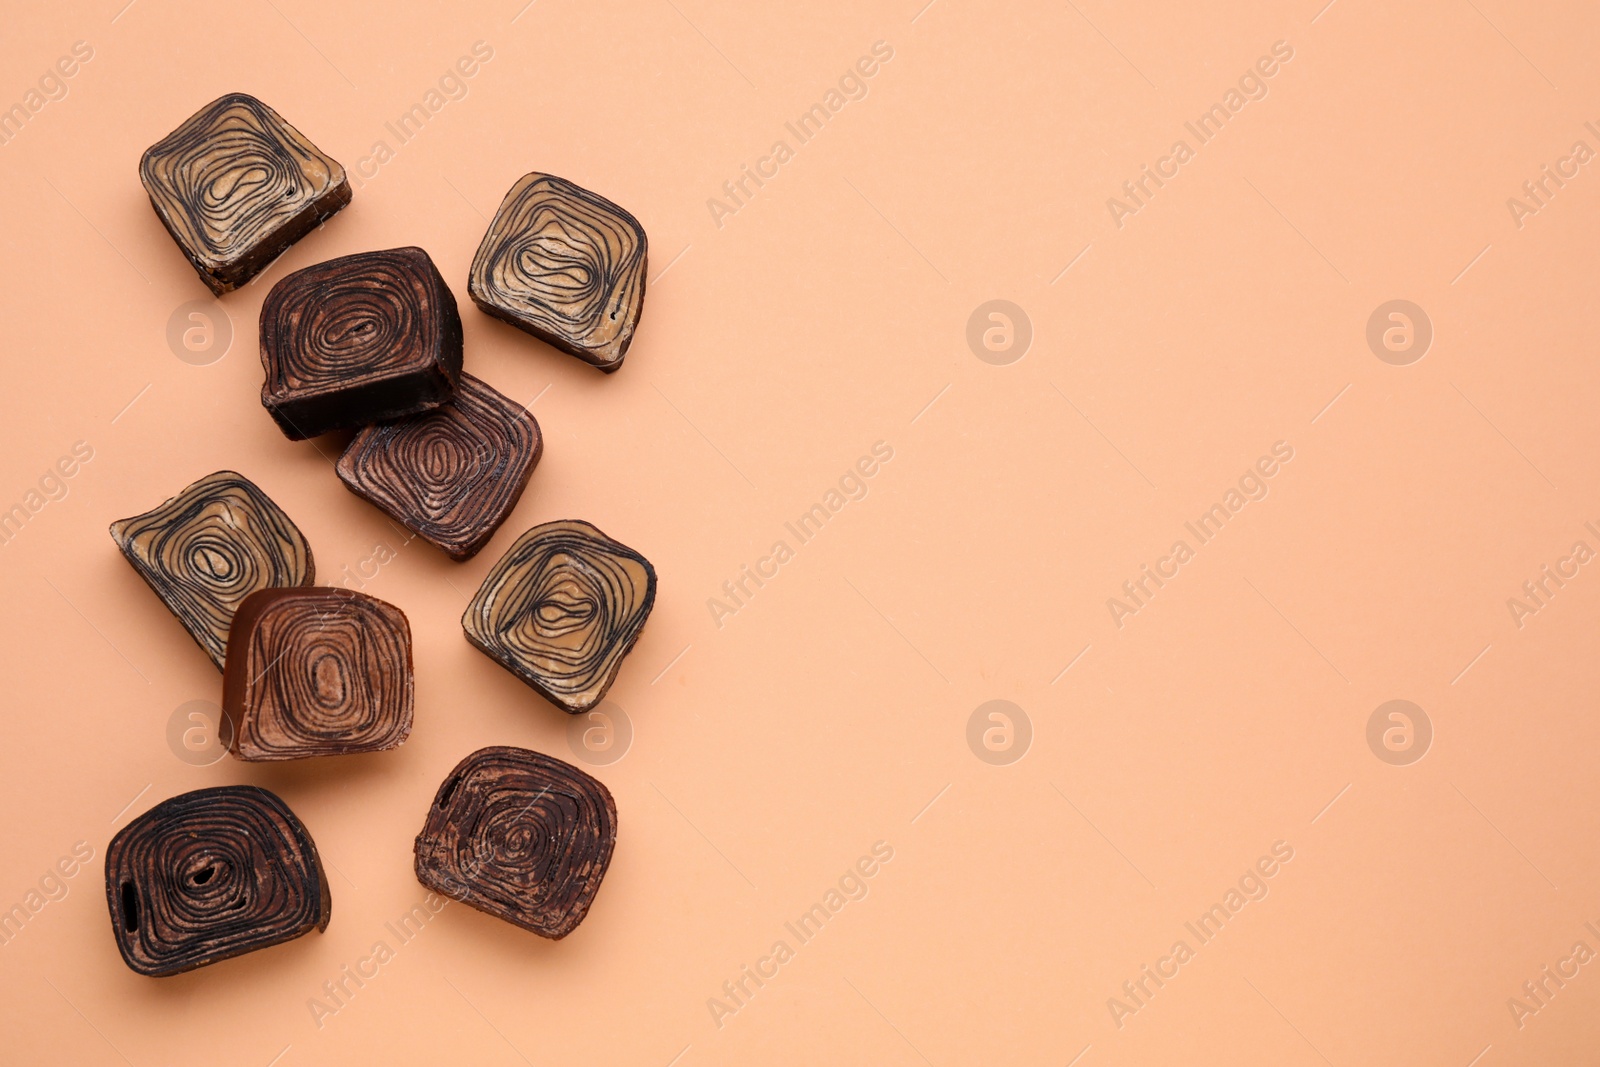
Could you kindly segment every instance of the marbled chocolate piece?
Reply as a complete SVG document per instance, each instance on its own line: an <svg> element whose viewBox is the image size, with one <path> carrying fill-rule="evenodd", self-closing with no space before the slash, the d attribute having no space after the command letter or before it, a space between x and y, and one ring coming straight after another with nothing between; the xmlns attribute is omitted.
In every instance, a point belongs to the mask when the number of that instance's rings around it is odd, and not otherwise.
<svg viewBox="0 0 1600 1067"><path fill-rule="evenodd" d="M210 290L218 296L245 284L285 250L351 201L352 191L342 165L324 153L261 101L240 92L214 100L143 154L139 175L158 217Z"/></svg>
<svg viewBox="0 0 1600 1067"><path fill-rule="evenodd" d="M309 585L314 579L314 562L309 544L290 518L253 483L233 471L218 471L197 481L152 511L111 523L110 534L136 570L220 668L224 667L230 627L239 604L250 594L266 588Z"/></svg>
<svg viewBox="0 0 1600 1067"><path fill-rule="evenodd" d="M336 258L290 274L275 284L263 303L260 320L260 345L265 377L261 401L287 437L298 441L336 429L356 428L437 408L453 398L462 367L462 328L455 300L426 251L413 246Z"/></svg>
<svg viewBox="0 0 1600 1067"><path fill-rule="evenodd" d="M326 929L332 912L329 887L314 843L302 823L276 794L254 786L226 786L193 791L168 799L133 820L113 837L106 855L106 893L115 941L127 966L143 976L170 976Z"/></svg>
<svg viewBox="0 0 1600 1067"><path fill-rule="evenodd" d="M503 746L480 749L463 760L442 783L415 844L415 871L420 882L429 888L544 937L560 940L576 928L588 913L612 856L617 834L615 801L602 783L569 764L529 750Z"/></svg>
<svg viewBox="0 0 1600 1067"><path fill-rule="evenodd" d="M383 510L401 524L459 561L469 559L483 547L515 506L542 454L542 434L531 413L473 376L462 373L455 401L423 414L368 427L355 436L337 464L337 474L350 490Z"/></svg>
<svg viewBox="0 0 1600 1067"><path fill-rule="evenodd" d="M653 606L656 589L656 571L641 554L613 540L588 522L569 520L543 524L524 533L491 570L462 618L467 640L568 713L579 714L599 703L613 682L628 651L637 640Z"/></svg>
<svg viewBox="0 0 1600 1067"><path fill-rule="evenodd" d="M520 179L506 195L473 260L469 278L469 294L481 309L608 373L619 368L631 343L641 312L646 287L647 241L643 228L631 214L604 198L559 177L533 172Z"/></svg>
<svg viewBox="0 0 1600 1067"><path fill-rule="evenodd" d="M234 615L224 676L223 710L231 726L231 754L244 761L266 761L378 751L399 747L409 735L413 719L414 693L412 645L409 623L398 607L359 592L340 588L265 589L246 598Z"/></svg>

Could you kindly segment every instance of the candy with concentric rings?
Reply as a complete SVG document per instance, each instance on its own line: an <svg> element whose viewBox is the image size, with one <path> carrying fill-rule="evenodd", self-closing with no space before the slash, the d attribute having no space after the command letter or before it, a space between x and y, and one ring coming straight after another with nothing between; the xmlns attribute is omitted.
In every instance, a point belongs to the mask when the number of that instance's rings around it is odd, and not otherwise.
<svg viewBox="0 0 1600 1067"><path fill-rule="evenodd" d="M143 154L139 176L158 217L212 293L220 295L245 284L285 250L351 201L352 193L344 168L258 99L236 92L211 102Z"/></svg>
<svg viewBox="0 0 1600 1067"><path fill-rule="evenodd" d="M657 574L647 558L581 519L543 523L524 533L490 571L461 619L467 640L569 714L580 714L599 703L614 681L624 658L637 640L654 604Z"/></svg>
<svg viewBox="0 0 1600 1067"><path fill-rule="evenodd" d="M572 932L586 917L609 865L618 832L615 802L604 785L578 768L532 750L500 746L480 749L461 761L442 783L415 843L415 871L422 885L546 938L559 939Z"/></svg>
<svg viewBox="0 0 1600 1067"><path fill-rule="evenodd" d="M462 367L462 329L456 301L428 254L421 248L405 247L340 257L300 270L281 279L267 295L260 314L260 347L265 376L261 401L287 437L299 441L336 429L352 429L433 409L453 399Z"/></svg>
<svg viewBox="0 0 1600 1067"><path fill-rule="evenodd" d="M262 589L309 585L314 579L314 559L305 537L283 510L253 483L234 471L223 470L203 477L153 510L111 523L110 534L140 576L178 618L220 669L225 665L229 631L237 607L247 596Z"/></svg>
<svg viewBox="0 0 1600 1067"><path fill-rule="evenodd" d="M469 295L482 310L604 371L619 369L633 338L642 309L646 286L647 240L643 228L630 213L610 201L563 178L535 172L525 175L507 193L474 257L469 276Z"/></svg>
<svg viewBox="0 0 1600 1067"><path fill-rule="evenodd" d="M331 587L262 590L249 596L237 609L230 632L222 706L232 728L230 752L243 761L270 761L387 750L398 747L407 739L413 723L414 683L411 633L405 614L396 606L354 590Z"/></svg>
<svg viewBox="0 0 1600 1067"><path fill-rule="evenodd" d="M542 455L542 436L537 422L524 405L517 404L474 376L462 373L455 401L427 413L366 428L357 434L338 461L337 472L345 486L460 562L470 558L484 546L515 506Z"/></svg>
<svg viewBox="0 0 1600 1067"><path fill-rule="evenodd" d="M332 911L329 888L314 842L301 822L277 795L255 786L224 786L193 791L168 799L133 820L113 837L106 855L106 895L116 944L126 964L139 975L170 976L326 929Z"/></svg>

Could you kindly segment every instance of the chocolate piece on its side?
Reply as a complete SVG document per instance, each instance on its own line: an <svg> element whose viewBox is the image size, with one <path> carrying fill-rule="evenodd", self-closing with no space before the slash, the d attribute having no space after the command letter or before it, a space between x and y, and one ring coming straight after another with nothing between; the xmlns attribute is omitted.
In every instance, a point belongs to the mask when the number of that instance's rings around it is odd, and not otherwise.
<svg viewBox="0 0 1600 1067"><path fill-rule="evenodd" d="M463 759L442 783L415 843L415 872L422 885L544 937L559 940L577 927L587 915L611 859L618 831L615 801L602 783L569 764L529 750L502 746L483 748Z"/></svg>
<svg viewBox="0 0 1600 1067"><path fill-rule="evenodd" d="M646 286L647 240L642 226L631 214L608 200L559 177L530 172L508 191L474 257L469 276L469 295L482 310L608 373L619 369L631 343L642 309Z"/></svg>
<svg viewBox="0 0 1600 1067"><path fill-rule="evenodd" d="M170 976L326 929L332 912L329 887L314 843L302 823L275 793L253 786L226 786L193 791L168 799L133 820L114 836L106 852L106 896L116 944L129 969L146 976Z"/></svg>
<svg viewBox="0 0 1600 1067"><path fill-rule="evenodd" d="M260 347L265 376L261 401L290 440L303 440L332 430L356 428L433 409L453 399L462 368L462 329L456 301L426 251L414 246L340 257L300 270L281 279L266 296L260 315Z"/></svg>
<svg viewBox="0 0 1600 1067"><path fill-rule="evenodd" d="M325 587L262 590L245 599L234 615L224 676L223 709L231 727L231 754L244 761L266 761L378 751L399 747L407 738L413 722L414 688L411 634L406 616L395 606L353 590Z"/></svg>
<svg viewBox="0 0 1600 1067"><path fill-rule="evenodd" d="M244 285L284 251L350 202L353 194L344 168L261 101L242 93L231 93L211 102L143 154L139 176L158 217L209 289L218 296Z"/></svg>
<svg viewBox="0 0 1600 1067"><path fill-rule="evenodd" d="M473 557L488 541L515 506L542 454L542 434L532 414L477 378L463 372L455 400L428 413L369 427L357 433L337 463L337 474L347 487L459 562Z"/></svg>
<svg viewBox="0 0 1600 1067"><path fill-rule="evenodd" d="M260 589L309 585L314 579L314 562L309 543L288 516L253 483L233 471L217 471L193 483L152 511L111 523L110 534L134 568L220 669L225 665L229 630L237 607L246 597Z"/></svg>
<svg viewBox="0 0 1600 1067"><path fill-rule="evenodd" d="M656 570L641 554L613 540L588 522L569 520L543 524L524 533L491 570L461 619L467 640L569 714L583 713L600 702L616 677L624 657L636 641L652 609L656 590Z"/></svg>

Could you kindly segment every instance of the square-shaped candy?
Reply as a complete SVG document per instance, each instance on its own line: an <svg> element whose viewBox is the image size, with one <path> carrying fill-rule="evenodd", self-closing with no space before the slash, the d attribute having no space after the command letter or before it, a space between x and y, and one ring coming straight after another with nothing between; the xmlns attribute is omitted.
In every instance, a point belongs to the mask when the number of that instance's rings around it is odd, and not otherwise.
<svg viewBox="0 0 1600 1067"><path fill-rule="evenodd" d="M408 738L413 719L414 685L411 632L406 617L397 607L359 592L343 588L267 589L249 596L234 615L225 670L222 707L232 729L231 752L242 761L266 761L377 751L396 748Z"/></svg>
<svg viewBox="0 0 1600 1067"><path fill-rule="evenodd" d="M255 786L240 785L202 789L172 797L134 819L113 837L106 854L106 893L116 945L128 967L144 976L169 976L326 929L332 912L329 887L315 846L305 827L277 795Z"/></svg>
<svg viewBox="0 0 1600 1067"><path fill-rule="evenodd" d="M110 534L134 568L220 668L225 665L229 631L238 605L251 594L266 588L309 585L314 579L314 562L309 544L290 518L253 483L233 471L219 471L198 480L152 511L111 523Z"/></svg>
<svg viewBox="0 0 1600 1067"><path fill-rule="evenodd" d="M598 704L610 687L650 614L656 594L656 572L647 559L585 521L569 520L543 524L525 532L491 570L461 619L467 640L569 714L581 714Z"/></svg>
<svg viewBox="0 0 1600 1067"><path fill-rule="evenodd" d="M462 373L455 400L428 413L368 427L355 436L336 465L338 476L351 491L382 509L407 528L437 546L457 561L469 559L483 547L515 506L542 454L542 434L531 413L473 376Z"/></svg>
<svg viewBox="0 0 1600 1067"><path fill-rule="evenodd" d="M141 181L159 218L210 290L218 296L243 285L294 243L350 202L353 194L344 169L260 100L235 92L211 102L143 154L140 165Z"/></svg>
<svg viewBox="0 0 1600 1067"><path fill-rule="evenodd" d="M298 441L336 429L356 428L437 408L454 396L462 365L462 329L455 299L426 252L415 246L339 257L290 274L276 283L264 301L260 318L260 344L265 376L261 400L287 437Z"/></svg>
<svg viewBox="0 0 1600 1067"><path fill-rule="evenodd" d="M282 278L261 304L261 363L267 378L261 389L261 402L290 440L303 440L332 430L352 429L433 409L451 400L461 375L461 320L454 297L429 255L420 248L393 248L331 259Z"/></svg>
<svg viewBox="0 0 1600 1067"><path fill-rule="evenodd" d="M647 244L644 229L631 214L608 200L559 177L533 172L520 179L505 196L474 258L469 277L469 294L481 309L608 373L619 369L632 340L642 308L646 286Z"/></svg>
<svg viewBox="0 0 1600 1067"><path fill-rule="evenodd" d="M615 801L603 784L574 766L530 750L503 746L480 749L461 761L441 785L415 843L415 872L422 885L551 940L565 937L584 920L607 869L618 833Z"/></svg>

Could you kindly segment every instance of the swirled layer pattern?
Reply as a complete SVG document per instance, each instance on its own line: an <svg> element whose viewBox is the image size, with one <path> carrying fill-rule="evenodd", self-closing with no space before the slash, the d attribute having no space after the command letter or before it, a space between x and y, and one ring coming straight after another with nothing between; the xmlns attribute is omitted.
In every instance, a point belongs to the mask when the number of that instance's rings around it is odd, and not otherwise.
<svg viewBox="0 0 1600 1067"><path fill-rule="evenodd" d="M417 879L430 888L546 938L559 939L571 932L586 916L609 864L618 832L614 799L602 783L569 764L529 750L502 746L481 749L462 760L441 785L414 848Z"/></svg>
<svg viewBox="0 0 1600 1067"><path fill-rule="evenodd" d="M223 711L230 719L233 755L247 761L281 760L395 749L407 739L413 722L414 682L411 633L406 617L397 607L359 592L343 588L268 589L252 595L238 609L230 636L230 652L224 674Z"/></svg>
<svg viewBox="0 0 1600 1067"><path fill-rule="evenodd" d="M462 331L456 302L426 251L415 246L339 257L287 275L274 286L263 303L260 319L260 346L265 378L261 401L290 439L302 439L340 428L355 428L434 409L453 397L462 365Z"/></svg>
<svg viewBox="0 0 1600 1067"><path fill-rule="evenodd" d="M220 668L225 665L229 631L236 610L248 595L266 588L309 585L314 579L314 563L309 543L288 516L252 482L233 471L218 471L189 485L182 492L149 512L112 523L110 533L130 563Z"/></svg>
<svg viewBox="0 0 1600 1067"><path fill-rule="evenodd" d="M525 532L491 570L462 618L467 640L571 715L586 711L602 700L646 622L656 594L656 570L643 556L580 519L547 523Z"/></svg>
<svg viewBox="0 0 1600 1067"><path fill-rule="evenodd" d="M619 368L633 337L642 308L646 286L647 242L643 228L631 214L608 200L559 177L532 172L520 179L506 195L474 258L469 279L469 293L481 309L607 372Z"/></svg>
<svg viewBox="0 0 1600 1067"><path fill-rule="evenodd" d="M157 976L176 974L327 928L331 910L329 890L314 843L299 820L276 794L253 786L229 786L197 790L170 798L134 819L113 837L106 856L106 893L115 940L127 965L139 974Z"/></svg>
<svg viewBox="0 0 1600 1067"><path fill-rule="evenodd" d="M203 280L218 295L244 284L288 247L348 203L352 194L344 169L265 104L251 96L235 93L214 100L145 152L140 165L141 179L156 213Z"/></svg>
<svg viewBox="0 0 1600 1067"><path fill-rule="evenodd" d="M348 488L457 560L468 560L484 546L515 506L542 454L542 436L537 422L527 410L473 376L462 373L455 401L425 414L369 427L357 434L337 463L337 474Z"/></svg>

